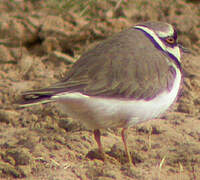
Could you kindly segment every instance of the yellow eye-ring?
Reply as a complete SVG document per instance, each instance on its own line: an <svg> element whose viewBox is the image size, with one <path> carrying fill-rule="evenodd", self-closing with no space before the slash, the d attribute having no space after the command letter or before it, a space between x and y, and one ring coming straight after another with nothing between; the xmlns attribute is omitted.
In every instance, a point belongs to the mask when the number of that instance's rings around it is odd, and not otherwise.
<svg viewBox="0 0 200 180"><path fill-rule="evenodd" d="M175 43L175 39L172 37L167 37L165 40L166 42L170 44L174 44Z"/></svg>

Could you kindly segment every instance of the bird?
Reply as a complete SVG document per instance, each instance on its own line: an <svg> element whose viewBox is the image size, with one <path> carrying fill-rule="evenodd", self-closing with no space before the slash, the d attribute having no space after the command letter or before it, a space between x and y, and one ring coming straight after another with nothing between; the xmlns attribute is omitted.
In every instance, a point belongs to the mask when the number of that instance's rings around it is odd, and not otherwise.
<svg viewBox="0 0 200 180"><path fill-rule="evenodd" d="M130 155L130 151L127 145L127 132L129 128L143 122L160 117L177 99L181 85L182 80L181 53L184 49L178 42L177 31L171 24L159 21L149 21L139 23L112 36L102 42L82 55L73 65L63 80L47 87L36 90L25 91L21 93L22 100L19 107L26 107L43 103L53 102L59 104L66 113L74 119L84 124L88 129L92 129L100 153L104 155L101 139L101 129L114 128L122 128L121 135L126 155L128 162L132 163L132 159Z"/></svg>

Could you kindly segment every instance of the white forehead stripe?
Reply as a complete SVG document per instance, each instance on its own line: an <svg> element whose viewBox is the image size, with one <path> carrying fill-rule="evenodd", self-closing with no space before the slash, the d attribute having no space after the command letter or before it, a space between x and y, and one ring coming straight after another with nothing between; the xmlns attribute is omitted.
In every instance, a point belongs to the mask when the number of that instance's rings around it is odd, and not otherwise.
<svg viewBox="0 0 200 180"><path fill-rule="evenodd" d="M174 34L174 29L170 24L168 30L168 31L165 32L161 31L156 31L159 36L160 37L165 38L163 37L173 36Z"/></svg>
<svg viewBox="0 0 200 180"><path fill-rule="evenodd" d="M158 37L154 31L146 27L142 26L134 26L134 28L143 30L144 31L152 37L159 45L165 52L166 50L166 48L163 43Z"/></svg>

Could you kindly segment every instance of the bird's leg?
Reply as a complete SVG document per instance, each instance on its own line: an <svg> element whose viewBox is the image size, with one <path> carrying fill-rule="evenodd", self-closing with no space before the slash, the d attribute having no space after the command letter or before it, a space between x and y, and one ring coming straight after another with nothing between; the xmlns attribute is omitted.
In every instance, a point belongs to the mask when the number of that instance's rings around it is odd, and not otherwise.
<svg viewBox="0 0 200 180"><path fill-rule="evenodd" d="M101 134L99 129L95 129L97 130L94 130L94 137L97 143L99 152L103 155L104 155L104 154L101 142L101 136L100 138Z"/></svg>
<svg viewBox="0 0 200 180"><path fill-rule="evenodd" d="M116 164L117 163L116 159L111 157L107 155L106 154L103 149L101 142L100 136L101 136L100 130L96 129L95 131L94 129L94 137L97 143L99 152L101 156L101 158L102 158L104 162L111 161L111 162Z"/></svg>
<svg viewBox="0 0 200 180"><path fill-rule="evenodd" d="M132 165L133 164L131 156L128 148L127 145L126 141L127 137L127 130L126 132L127 128L123 128L121 132L121 135L125 150L126 155L128 159L129 164Z"/></svg>

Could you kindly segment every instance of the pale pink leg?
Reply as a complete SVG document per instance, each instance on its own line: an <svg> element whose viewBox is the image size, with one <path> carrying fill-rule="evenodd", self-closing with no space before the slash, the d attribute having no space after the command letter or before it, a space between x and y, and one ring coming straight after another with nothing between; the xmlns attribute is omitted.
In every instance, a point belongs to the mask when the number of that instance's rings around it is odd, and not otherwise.
<svg viewBox="0 0 200 180"><path fill-rule="evenodd" d="M127 156L129 164L133 164L131 156L128 148L127 145L126 141L127 137L127 131L126 133L127 128L123 128L121 132L121 135L125 150L125 152Z"/></svg>
<svg viewBox="0 0 200 180"><path fill-rule="evenodd" d="M97 143L99 152L102 154L103 154L103 150L101 142L101 136L100 138L101 135L100 130L96 129L98 130L94 130L94 137Z"/></svg>

